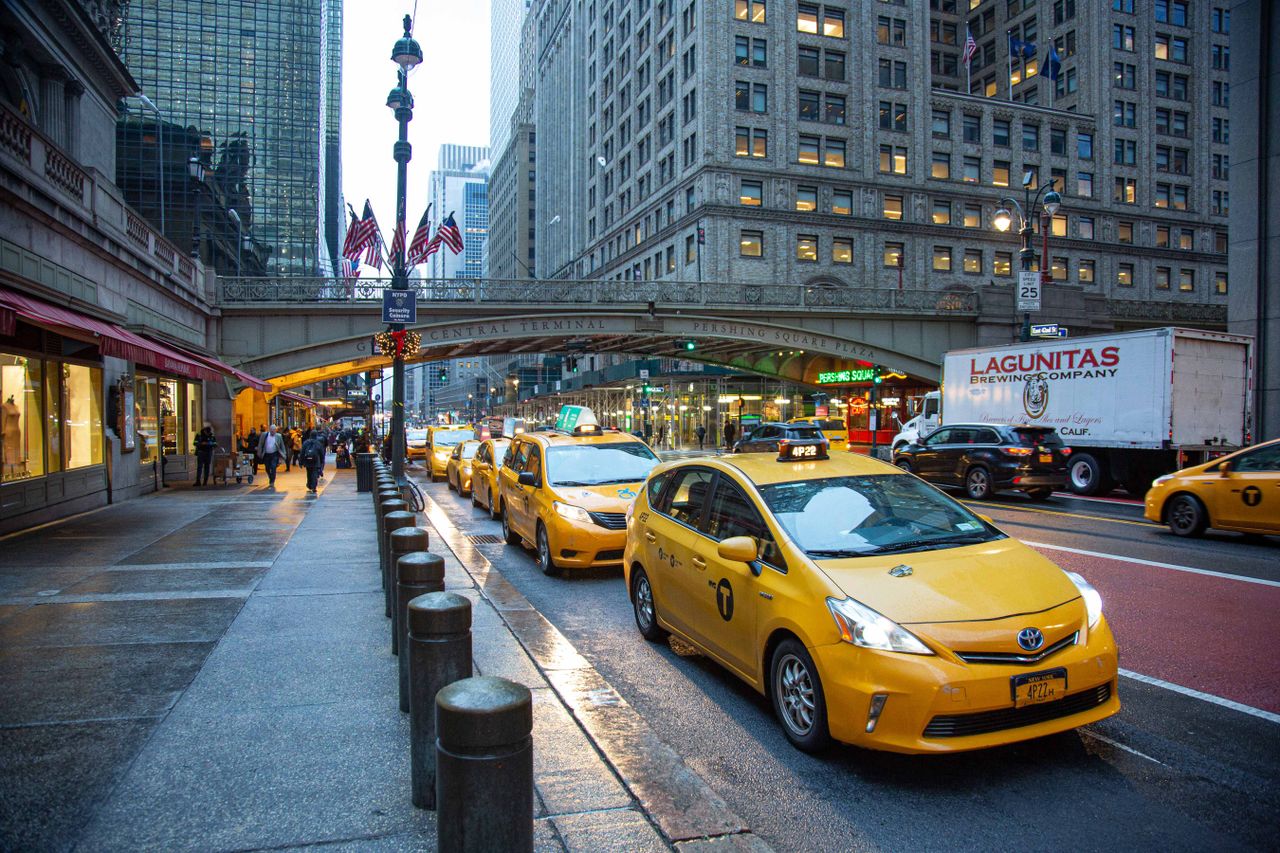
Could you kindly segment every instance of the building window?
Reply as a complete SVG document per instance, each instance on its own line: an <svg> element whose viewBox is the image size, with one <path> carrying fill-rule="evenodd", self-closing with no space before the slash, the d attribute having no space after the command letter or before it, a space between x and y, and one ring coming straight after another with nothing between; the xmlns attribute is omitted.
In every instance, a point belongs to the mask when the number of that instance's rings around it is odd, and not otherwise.
<svg viewBox="0 0 1280 853"><path fill-rule="evenodd" d="M902 47L906 45L906 20L883 16L877 16L877 40L878 44Z"/></svg>
<svg viewBox="0 0 1280 853"><path fill-rule="evenodd" d="M932 258L932 269L935 271L950 272L952 268L952 247L934 246Z"/></svg>
<svg viewBox="0 0 1280 853"><path fill-rule="evenodd" d="M881 101L879 105L879 125L881 129L903 132L907 130L907 108L905 104Z"/></svg>
<svg viewBox="0 0 1280 853"><path fill-rule="evenodd" d="M1117 100L1113 102L1113 125L1120 127L1136 127L1136 104L1132 102Z"/></svg>
<svg viewBox="0 0 1280 853"><path fill-rule="evenodd" d="M810 186L799 186L797 190L795 209L799 211L814 211L817 207L817 188Z"/></svg>
<svg viewBox="0 0 1280 853"><path fill-rule="evenodd" d="M967 114L963 114L962 125L963 142L977 144L981 142L981 115Z"/></svg>
<svg viewBox="0 0 1280 853"><path fill-rule="evenodd" d="M1183 228L1178 230L1178 241L1177 246L1180 250L1187 251L1193 250L1194 246L1194 229L1187 228Z"/></svg>
<svg viewBox="0 0 1280 853"><path fill-rule="evenodd" d="M880 169L881 173L902 174L907 174L907 149L900 146L880 145Z"/></svg>
<svg viewBox="0 0 1280 853"><path fill-rule="evenodd" d="M965 156L963 160L963 166L962 181L970 183L979 183L981 176L981 161L979 157L969 156Z"/></svg>
<svg viewBox="0 0 1280 853"><path fill-rule="evenodd" d="M1067 215L1063 214L1058 214L1050 218L1050 232L1052 236L1059 237L1067 237L1068 225Z"/></svg>
<svg viewBox="0 0 1280 853"><path fill-rule="evenodd" d="M762 24L766 22L766 0L735 0L735 18L739 20Z"/></svg>
<svg viewBox="0 0 1280 853"><path fill-rule="evenodd" d="M880 87L895 89L907 89L907 67L905 62L881 58L878 62L878 82Z"/></svg>
<svg viewBox="0 0 1280 853"><path fill-rule="evenodd" d="M944 110L939 110L935 109L933 113L931 130L933 138L938 139L950 139L950 126L951 112Z"/></svg>
<svg viewBox="0 0 1280 853"><path fill-rule="evenodd" d="M1113 163L1121 165L1136 165L1136 141L1118 138L1114 140L1114 152Z"/></svg>
<svg viewBox="0 0 1280 853"><path fill-rule="evenodd" d="M1171 281L1171 269L1167 267L1158 266L1154 268L1154 280L1153 285L1156 290L1169 290Z"/></svg>
<svg viewBox="0 0 1280 853"><path fill-rule="evenodd" d="M993 119L992 125L993 129L993 145L1001 147L1010 147L1010 121L1002 119Z"/></svg>
<svg viewBox="0 0 1280 853"><path fill-rule="evenodd" d="M832 213L838 215L849 216L852 212L852 203L853 195L851 191L846 189L838 189L833 191L832 196Z"/></svg>
<svg viewBox="0 0 1280 853"><path fill-rule="evenodd" d="M1079 159L1089 160L1093 159L1093 146L1094 138L1092 133L1082 133L1078 134L1077 142L1078 154Z"/></svg>
<svg viewBox="0 0 1280 853"><path fill-rule="evenodd" d="M741 184L739 203L744 206L762 206L762 182L743 180Z"/></svg>
<svg viewBox="0 0 1280 853"><path fill-rule="evenodd" d="M1225 271L1215 271L1214 276L1214 289L1216 294L1221 295L1227 295L1228 291L1228 273Z"/></svg>
<svg viewBox="0 0 1280 853"><path fill-rule="evenodd" d="M900 242L886 242L884 247L883 258L883 266L886 268L898 268L903 261L904 251L904 244Z"/></svg>
<svg viewBox="0 0 1280 853"><path fill-rule="evenodd" d="M1077 218L1077 235L1079 239L1089 240L1093 240L1095 236L1095 221L1092 217L1081 216Z"/></svg>
<svg viewBox="0 0 1280 853"><path fill-rule="evenodd" d="M816 136L801 135L799 139L798 158L798 162L802 164L818 165L820 156L821 138Z"/></svg>
<svg viewBox="0 0 1280 853"><path fill-rule="evenodd" d="M1113 64L1113 72L1114 84L1116 88L1130 90L1136 89L1136 65L1117 62Z"/></svg>
<svg viewBox="0 0 1280 853"><path fill-rule="evenodd" d="M833 239L832 246L831 261L835 264L851 264L853 260L853 242L851 238L844 238L838 237Z"/></svg>
<svg viewBox="0 0 1280 853"><path fill-rule="evenodd" d="M1129 244L1133 244L1133 223L1128 221L1120 221L1118 224L1118 242Z"/></svg>
<svg viewBox="0 0 1280 853"><path fill-rule="evenodd" d="M737 127L735 133L735 154L739 157L746 157L763 158L767 157L767 130L742 127Z"/></svg>
<svg viewBox="0 0 1280 853"><path fill-rule="evenodd" d="M1135 27L1118 24L1113 24L1112 29L1112 45L1113 49L1131 52L1135 50Z"/></svg>
<svg viewBox="0 0 1280 853"><path fill-rule="evenodd" d="M975 249L965 249L963 259L963 270L965 274L978 275L982 274L982 254L981 250Z"/></svg>
<svg viewBox="0 0 1280 853"><path fill-rule="evenodd" d="M796 252L796 259L799 261L805 261L816 262L818 257L818 237L815 235L808 235L803 234L797 235Z"/></svg>
<svg viewBox="0 0 1280 853"><path fill-rule="evenodd" d="M767 86L763 84L744 81L737 81L735 85L735 108L742 111L748 111L763 114L767 112L768 105Z"/></svg>
<svg viewBox="0 0 1280 853"><path fill-rule="evenodd" d="M950 155L945 152L934 152L932 156L931 171L931 177L936 179L945 180L950 179Z"/></svg>
<svg viewBox="0 0 1280 853"><path fill-rule="evenodd" d="M1180 268L1179 289L1182 292L1193 292L1195 289L1195 269Z"/></svg>
<svg viewBox="0 0 1280 853"><path fill-rule="evenodd" d="M1050 271L1052 280L1059 281L1063 281L1067 280L1068 258L1060 256L1053 256L1051 260Z"/></svg>
<svg viewBox="0 0 1280 853"><path fill-rule="evenodd" d="M1124 204L1136 204L1136 178L1115 177L1114 184L1113 201Z"/></svg>
<svg viewBox="0 0 1280 853"><path fill-rule="evenodd" d="M845 140L828 137L825 138L823 162L823 166L838 168L843 168L846 163L846 144Z"/></svg>
<svg viewBox="0 0 1280 853"><path fill-rule="evenodd" d="M1008 161L995 160L993 164L992 183L994 186L1009 187L1010 165Z"/></svg>
<svg viewBox="0 0 1280 853"><path fill-rule="evenodd" d="M1219 254L1227 254L1228 250L1228 236L1226 232L1216 231L1214 234L1214 251Z"/></svg>
<svg viewBox="0 0 1280 853"><path fill-rule="evenodd" d="M1093 283L1095 280L1095 261L1091 259L1081 259L1078 263L1078 280L1082 283Z"/></svg>
<svg viewBox="0 0 1280 853"><path fill-rule="evenodd" d="M1039 150L1039 133L1040 129L1038 125L1024 123L1022 126L1022 150L1030 152L1035 152Z"/></svg>
<svg viewBox="0 0 1280 853"><path fill-rule="evenodd" d="M766 39L752 38L745 36L735 36L735 64L742 66L748 66L762 68L767 67L767 43Z"/></svg>
<svg viewBox="0 0 1280 853"><path fill-rule="evenodd" d="M758 258L763 257L763 232L755 230L742 230L740 233L740 255L743 257L753 257Z"/></svg>
<svg viewBox="0 0 1280 853"><path fill-rule="evenodd" d="M844 37L845 14L843 10L830 7L821 7L815 4L800 3L798 7L797 20L797 30L802 33L819 34L819 24L821 20L821 34L825 36L840 38Z"/></svg>
<svg viewBox="0 0 1280 853"><path fill-rule="evenodd" d="M1225 216L1229 214L1229 191L1214 190L1211 195L1211 209L1213 214Z"/></svg>
<svg viewBox="0 0 1280 853"><path fill-rule="evenodd" d="M903 200L902 196L885 194L883 202L883 218L890 220L900 221L903 217Z"/></svg>
<svg viewBox="0 0 1280 853"><path fill-rule="evenodd" d="M1125 287L1132 287L1134 283L1134 265L1131 263L1119 263L1117 269L1117 275L1116 282L1118 286Z"/></svg>
<svg viewBox="0 0 1280 853"><path fill-rule="evenodd" d="M1067 136L1065 129L1055 128L1050 128L1050 150L1052 155L1066 156Z"/></svg>
<svg viewBox="0 0 1280 853"><path fill-rule="evenodd" d="M1089 172L1078 172L1077 179L1077 195L1083 198L1093 198L1093 173Z"/></svg>
<svg viewBox="0 0 1280 853"><path fill-rule="evenodd" d="M1000 277L1012 277L1012 253L1005 251L998 251L994 253L993 264L993 275Z"/></svg>
<svg viewBox="0 0 1280 853"><path fill-rule="evenodd" d="M946 200L933 200L932 224L947 225L951 224L951 203Z"/></svg>
<svg viewBox="0 0 1280 853"><path fill-rule="evenodd" d="M980 228L982 223L982 212L981 205L972 203L966 203L964 207L963 222L963 226L967 228Z"/></svg>

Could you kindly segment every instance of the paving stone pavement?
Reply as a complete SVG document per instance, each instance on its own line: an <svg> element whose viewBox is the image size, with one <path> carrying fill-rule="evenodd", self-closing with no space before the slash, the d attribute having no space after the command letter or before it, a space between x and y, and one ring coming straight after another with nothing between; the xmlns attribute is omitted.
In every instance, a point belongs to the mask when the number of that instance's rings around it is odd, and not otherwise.
<svg viewBox="0 0 1280 853"><path fill-rule="evenodd" d="M301 472L281 473L274 491L263 484L171 489L0 541L0 842L0 850L370 850L434 850L435 813L414 809L409 800L408 717L398 711L396 671L380 585L369 495L356 492L354 472L329 469L318 496L307 495ZM487 562L453 538L468 566L424 516L433 551L445 557L447 587L473 600L474 669L523 683L533 690L537 850L764 850L729 810L660 743L648 743L613 701L576 707L574 697L617 695Z"/></svg>

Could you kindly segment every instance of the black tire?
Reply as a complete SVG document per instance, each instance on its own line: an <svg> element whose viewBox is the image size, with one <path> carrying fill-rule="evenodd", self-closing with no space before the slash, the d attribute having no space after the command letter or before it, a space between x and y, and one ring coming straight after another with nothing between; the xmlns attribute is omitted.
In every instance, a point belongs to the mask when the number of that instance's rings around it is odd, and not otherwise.
<svg viewBox="0 0 1280 853"><path fill-rule="evenodd" d="M473 487L470 493L470 498L473 509L478 509L482 507L476 495L473 483Z"/></svg>
<svg viewBox="0 0 1280 853"><path fill-rule="evenodd" d="M488 495L487 502L488 506L487 507L490 519L495 520L499 519L499 510L497 500L493 491L491 490Z"/></svg>
<svg viewBox="0 0 1280 853"><path fill-rule="evenodd" d="M1199 499L1192 495L1183 493L1171 498L1165 510L1165 520L1173 534L1183 537L1200 537L1209 525L1208 512Z"/></svg>
<svg viewBox="0 0 1280 853"><path fill-rule="evenodd" d="M987 500L994 496L995 490L988 469L980 465L974 465L966 472L964 485L967 496L973 500Z"/></svg>
<svg viewBox="0 0 1280 853"><path fill-rule="evenodd" d="M787 638L776 647L770 663L770 695L776 716L786 737L799 750L810 753L822 751L831 744L825 698L817 668L804 646L794 638Z"/></svg>
<svg viewBox="0 0 1280 853"><path fill-rule="evenodd" d="M1102 494L1110 490L1112 486L1102 464L1092 455L1088 453L1075 453L1070 458L1068 465L1069 478L1068 482L1070 490L1077 494L1089 496Z"/></svg>
<svg viewBox="0 0 1280 853"><path fill-rule="evenodd" d="M631 597L636 625L642 637L646 640L657 643L664 642L670 634L659 625L656 615L656 607L653 601L652 588L646 572L638 567L632 572L631 585Z"/></svg>
<svg viewBox="0 0 1280 853"><path fill-rule="evenodd" d="M1033 501L1044 501L1049 500L1054 490L1046 486L1041 488L1030 489L1025 492Z"/></svg>
<svg viewBox="0 0 1280 853"><path fill-rule="evenodd" d="M508 515L505 506L500 509L500 514L503 537L507 545L514 545L518 546L522 544L522 540L519 534L512 530L509 524Z"/></svg>
<svg viewBox="0 0 1280 853"><path fill-rule="evenodd" d="M914 469L910 460L905 458L895 461L895 465L907 473L914 473Z"/></svg>
<svg viewBox="0 0 1280 853"><path fill-rule="evenodd" d="M561 574L561 568L555 564L554 558L549 545L549 541L545 526L539 521L535 537L536 551L539 567L543 574L549 577L555 577Z"/></svg>

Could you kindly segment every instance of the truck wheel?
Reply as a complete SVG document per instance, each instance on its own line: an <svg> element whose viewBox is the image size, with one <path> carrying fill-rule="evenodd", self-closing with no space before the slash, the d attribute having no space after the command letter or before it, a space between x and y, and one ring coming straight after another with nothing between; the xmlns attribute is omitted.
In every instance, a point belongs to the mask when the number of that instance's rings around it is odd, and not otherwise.
<svg viewBox="0 0 1280 853"><path fill-rule="evenodd" d="M1204 506L1195 496L1188 494L1180 494L1171 499L1165 513L1165 518L1172 533L1184 537L1199 537L1208 525L1208 515Z"/></svg>
<svg viewBox="0 0 1280 853"><path fill-rule="evenodd" d="M1090 496L1099 494L1109 490L1108 479L1100 462L1088 453L1072 454L1069 469L1069 485L1072 491L1078 494Z"/></svg>
<svg viewBox="0 0 1280 853"><path fill-rule="evenodd" d="M967 472L965 480L965 489L969 498L975 500L986 500L994 495L994 491L989 473L985 467L979 466L974 466Z"/></svg>

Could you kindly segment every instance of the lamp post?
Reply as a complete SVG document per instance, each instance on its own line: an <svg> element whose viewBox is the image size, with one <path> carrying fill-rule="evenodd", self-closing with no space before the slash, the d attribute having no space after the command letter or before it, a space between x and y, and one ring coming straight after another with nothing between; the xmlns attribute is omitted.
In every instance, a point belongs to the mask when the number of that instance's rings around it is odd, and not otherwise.
<svg viewBox="0 0 1280 853"><path fill-rule="evenodd" d="M194 195L191 258L200 259L200 220L202 193L205 177L205 167L197 156L192 156L188 162L188 173L192 181Z"/></svg>
<svg viewBox="0 0 1280 853"><path fill-rule="evenodd" d="M409 72L423 61L422 50L411 34L412 18L405 14L403 21L404 34L394 45L391 58L399 67L397 85L388 95L386 103L393 111L399 126L399 137L393 148L393 155L397 165L397 208L396 229L402 228L405 221L407 164L411 157L411 146L407 139L407 128L413 114L413 100L407 85ZM405 415L404 411L405 381L403 352L397 347L393 356L392 418L392 475L401 483L404 477L405 445ZM392 260L392 290L408 290L408 274L403 240L397 240L397 250ZM403 324L393 324L392 331L403 331Z"/></svg>
<svg viewBox="0 0 1280 853"><path fill-rule="evenodd" d="M1047 220L1052 218L1061 206L1061 195L1053 188L1057 179L1052 177L1047 184L1040 187L1032 198L1030 184L1033 173L1029 171L1023 177L1025 207L1011 197L1003 197L999 202L1002 206L995 212L994 223L997 230L1004 232L1010 228L1013 222L1010 206L1016 211L1019 221L1019 233L1021 240L1020 258L1022 271L1031 271L1035 252L1032 246L1033 223L1037 217L1041 218L1043 245L1041 265L1041 282L1046 282L1049 277L1047 249L1048 243ZM1030 340L1030 312L1024 312L1019 340L1025 342ZM1040 194L1049 189L1042 199Z"/></svg>

